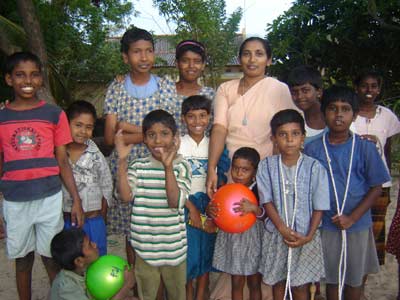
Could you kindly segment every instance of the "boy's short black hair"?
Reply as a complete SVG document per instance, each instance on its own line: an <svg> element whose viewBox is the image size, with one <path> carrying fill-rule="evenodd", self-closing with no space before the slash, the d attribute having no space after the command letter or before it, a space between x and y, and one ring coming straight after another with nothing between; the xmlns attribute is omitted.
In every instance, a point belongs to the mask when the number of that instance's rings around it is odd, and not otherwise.
<svg viewBox="0 0 400 300"><path fill-rule="evenodd" d="M157 123L161 123L172 131L173 135L175 135L177 131L177 126L174 117L168 112L164 110L158 109L160 110L154 110L147 114L143 120L142 124L142 128L143 134L144 136L148 130L155 124Z"/></svg>
<svg viewBox="0 0 400 300"><path fill-rule="evenodd" d="M194 96L190 96L185 99L184 100L182 104L181 111L182 116L186 115L189 111L196 110L202 110L200 109L206 110L209 115L211 112L211 100L204 96L200 95L192 95Z"/></svg>
<svg viewBox="0 0 400 300"><path fill-rule="evenodd" d="M30 61L36 64L40 72L42 71L42 64L38 56L32 53L27 51L22 51L24 52L16 52L8 56L5 61L4 69L4 73L7 74L11 74L16 66L20 63L23 62Z"/></svg>
<svg viewBox="0 0 400 300"><path fill-rule="evenodd" d="M131 44L137 41L141 40L150 41L154 49L154 40L152 35L147 31L143 29L134 27L135 28L128 29L124 34L120 42L121 46L120 49L121 53L123 53L127 54L129 50Z"/></svg>
<svg viewBox="0 0 400 300"><path fill-rule="evenodd" d="M74 271L76 267L74 262L76 258L85 256L82 251L85 233L82 229L76 228L72 228L70 229L64 230L54 236L51 242L51 254L56 263L63 269Z"/></svg>
<svg viewBox="0 0 400 300"><path fill-rule="evenodd" d="M357 113L359 110L359 105L358 98L354 91L350 88L346 86L333 85L333 86L327 89L324 93L321 99L321 110L324 115L325 115L326 109L330 103L339 101L340 102L345 102L351 105L353 112L353 113Z"/></svg>
<svg viewBox="0 0 400 300"><path fill-rule="evenodd" d="M200 55L203 63L206 61L206 55L205 46L201 43L195 40L183 40L176 46L175 57L176 55L176 60L179 60L183 54L187 52L187 51L191 51Z"/></svg>
<svg viewBox="0 0 400 300"><path fill-rule="evenodd" d="M305 134L305 124L304 119L301 114L297 111L293 109L286 109L278 112L273 116L270 122L271 132L272 130L272 135L275 136L279 127L286 124L291 123L298 123L303 134Z"/></svg>
<svg viewBox="0 0 400 300"><path fill-rule="evenodd" d="M96 110L94 106L89 102L84 100L78 100L70 104L66 111L66 114L69 121L70 121L77 116L81 114L91 114L96 122L97 117Z"/></svg>
<svg viewBox="0 0 400 300"><path fill-rule="evenodd" d="M310 66L305 65L301 65L291 70L288 77L288 83L289 87L291 87L303 85L308 83L317 89L322 89L323 87L323 83L321 75L319 71L314 68Z"/></svg>
<svg viewBox="0 0 400 300"><path fill-rule="evenodd" d="M382 75L378 72L374 70L364 70L354 79L353 83L355 86L359 86L363 80L364 80L369 77L376 79L380 88L382 87L383 80Z"/></svg>
<svg viewBox="0 0 400 300"><path fill-rule="evenodd" d="M241 147L235 151L232 158L232 163L235 159L239 159L239 158L247 160L251 163L254 168L256 170L260 161L260 156L258 152L258 151L253 148L249 147Z"/></svg>

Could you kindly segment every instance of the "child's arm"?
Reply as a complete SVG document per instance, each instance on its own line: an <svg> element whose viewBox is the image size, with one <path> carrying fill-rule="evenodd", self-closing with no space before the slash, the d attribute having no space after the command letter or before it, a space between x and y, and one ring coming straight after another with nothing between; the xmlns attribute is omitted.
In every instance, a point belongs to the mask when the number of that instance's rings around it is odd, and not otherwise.
<svg viewBox="0 0 400 300"><path fill-rule="evenodd" d="M245 215L249 213L253 213L256 216L260 216L264 214L264 212L262 208L255 204L249 201L248 199L244 198L239 202L234 203L235 206L233 210L235 211L233 212L239 212L243 213L240 215Z"/></svg>
<svg viewBox="0 0 400 300"><path fill-rule="evenodd" d="M278 211L277 211L275 206L272 201L264 204L264 208L269 219L270 219L277 229L282 236L285 242L291 241L295 241L294 232L294 231L289 228L284 222L279 215Z"/></svg>
<svg viewBox="0 0 400 300"><path fill-rule="evenodd" d="M101 214L104 220L106 221L107 213L108 208L107 201L104 197L102 197L101 202L102 206L101 204Z"/></svg>
<svg viewBox="0 0 400 300"><path fill-rule="evenodd" d="M220 209L218 204L212 201L210 201L206 208L206 212L207 216L213 219L217 218Z"/></svg>
<svg viewBox="0 0 400 300"><path fill-rule="evenodd" d="M312 240L317 229L321 222L323 214L323 211L319 210L314 210L312 214L311 220L310 223L310 228L308 234L305 236L297 232L293 232L292 236L296 239L293 241L285 241L285 242L288 246L293 248L298 247L300 247L304 245Z"/></svg>
<svg viewBox="0 0 400 300"><path fill-rule="evenodd" d="M0 215L0 239L3 239L5 237L5 233L4 224L2 217ZM4 153L0 152L0 177L2 177L2 172L3 158L3 154ZM2 199L1 201L3 201Z"/></svg>
<svg viewBox="0 0 400 300"><path fill-rule="evenodd" d="M371 207L381 194L382 190L381 184L380 186L371 187L363 199L358 205L351 213L350 215L336 215L332 217L332 221L339 229L343 229L345 230L349 228L361 218Z"/></svg>
<svg viewBox="0 0 400 300"><path fill-rule="evenodd" d="M73 201L71 212L71 223L75 224L79 227L82 227L84 222L84 215L83 211L80 197L78 193L72 171L69 163L65 144L61 146L55 146L55 156L57 160L60 170L60 175L62 179L65 186L72 197Z"/></svg>
<svg viewBox="0 0 400 300"><path fill-rule="evenodd" d="M117 171L117 181L116 183L119 196L122 201L127 202L131 201L133 196L131 188L129 184L127 171L128 167L128 162L127 160L133 145L125 145L123 138L122 130L119 130L115 136L115 148L118 154Z"/></svg>
<svg viewBox="0 0 400 300"><path fill-rule="evenodd" d="M0 178L2 177L3 173L3 152L0 152Z"/></svg>
<svg viewBox="0 0 400 300"><path fill-rule="evenodd" d="M5 238L5 232L3 219L0 215L0 240Z"/></svg>
<svg viewBox="0 0 400 300"><path fill-rule="evenodd" d="M385 156L387 166L390 168L391 164L391 144L392 144L391 140L392 140L390 136L388 139L387 137L386 143L384 147L384 158Z"/></svg>
<svg viewBox="0 0 400 300"><path fill-rule="evenodd" d="M228 131L225 127L219 124L214 124L212 130L209 143L208 169L207 172L207 181L206 183L207 193L211 200L213 195L217 189L218 179L216 169L219 159L224 150L225 142Z"/></svg>
<svg viewBox="0 0 400 300"><path fill-rule="evenodd" d="M142 128L141 126L137 126L124 121L120 121L119 123L118 121L117 127L118 131L120 128L124 133L142 134Z"/></svg>
<svg viewBox="0 0 400 300"><path fill-rule="evenodd" d="M198 228L202 228L202 224L200 214L200 212L194 204L188 199L185 204L186 208L189 210L189 216L191 223L192 226Z"/></svg>
<svg viewBox="0 0 400 300"><path fill-rule="evenodd" d="M101 206L101 213L104 220L106 220L107 208L112 206L113 198L113 181L110 169L107 161L100 151L98 154L100 162L99 166L96 171L97 171L97 175L99 179L99 187L101 191L102 196L101 201L102 205Z"/></svg>
<svg viewBox="0 0 400 300"><path fill-rule="evenodd" d="M125 144L138 144L143 142L143 137L142 128L139 126L134 125L127 122L122 121L117 123L117 130L123 129L122 130L124 134L124 140Z"/></svg>
<svg viewBox="0 0 400 300"><path fill-rule="evenodd" d="M168 204L170 208L178 208L179 202L180 192L173 168L173 161L177 154L177 150L179 149L179 141L177 136L173 146L170 151L164 152L166 151L161 150L161 161L165 169L165 180L166 192Z"/></svg>
<svg viewBox="0 0 400 300"><path fill-rule="evenodd" d="M117 125L117 115L115 114L107 114L105 118L104 138L104 141L107 146L114 146L114 137L116 133Z"/></svg>
<svg viewBox="0 0 400 300"><path fill-rule="evenodd" d="M135 283L134 274L133 276L133 271L129 269L126 267L124 271L124 283L122 287L118 293L114 295L111 299L114 300L122 300L127 298Z"/></svg>

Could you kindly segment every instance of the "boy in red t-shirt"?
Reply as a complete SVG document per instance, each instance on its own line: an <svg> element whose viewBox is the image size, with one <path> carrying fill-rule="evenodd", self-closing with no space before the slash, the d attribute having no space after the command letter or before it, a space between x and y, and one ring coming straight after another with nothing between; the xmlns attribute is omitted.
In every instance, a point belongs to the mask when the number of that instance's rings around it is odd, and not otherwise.
<svg viewBox="0 0 400 300"><path fill-rule="evenodd" d="M8 258L16 260L16 277L19 299L31 299L31 277L35 251L40 254L50 280L54 279L58 270L51 257L50 248L50 242L55 234L61 231L63 227L61 182L60 177L74 199L71 213L73 222L78 226L83 226L83 212L79 196L67 157L66 145L72 141L68 123L65 113L58 107L47 103L37 98L36 93L43 83L40 59L33 54L28 52L18 52L7 57L5 68L5 79L7 84L14 89L14 100L8 104L0 112L0 172L1 176L0 189L4 196L3 206Z"/></svg>

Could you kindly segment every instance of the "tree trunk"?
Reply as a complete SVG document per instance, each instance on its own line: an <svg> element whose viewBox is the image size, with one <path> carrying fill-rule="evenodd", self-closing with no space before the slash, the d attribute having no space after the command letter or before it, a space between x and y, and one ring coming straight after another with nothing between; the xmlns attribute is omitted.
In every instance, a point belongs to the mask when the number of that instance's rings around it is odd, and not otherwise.
<svg viewBox="0 0 400 300"><path fill-rule="evenodd" d="M31 0L17 0L18 10L22 20L23 26L28 38L28 43L29 49L39 57L42 63L43 67L43 81L44 85L42 89L38 92L38 96L46 101L51 103L55 103L53 96L51 95L48 72L48 58L45 45L43 36L41 30L39 21L36 14L34 5Z"/></svg>

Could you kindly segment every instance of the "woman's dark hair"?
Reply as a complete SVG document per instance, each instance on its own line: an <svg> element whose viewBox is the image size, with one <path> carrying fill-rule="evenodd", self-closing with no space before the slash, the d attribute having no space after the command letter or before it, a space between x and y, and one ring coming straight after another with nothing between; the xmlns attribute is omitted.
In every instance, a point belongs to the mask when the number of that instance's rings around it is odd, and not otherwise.
<svg viewBox="0 0 400 300"><path fill-rule="evenodd" d="M249 38L248 38L244 41L242 43L239 49L239 58L241 58L245 46L248 42L257 41L261 43L266 53L268 58L271 58L272 56L272 50L268 41L265 39L258 37L251 37Z"/></svg>

